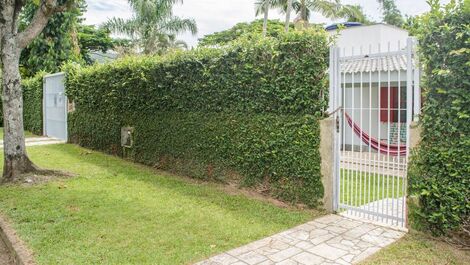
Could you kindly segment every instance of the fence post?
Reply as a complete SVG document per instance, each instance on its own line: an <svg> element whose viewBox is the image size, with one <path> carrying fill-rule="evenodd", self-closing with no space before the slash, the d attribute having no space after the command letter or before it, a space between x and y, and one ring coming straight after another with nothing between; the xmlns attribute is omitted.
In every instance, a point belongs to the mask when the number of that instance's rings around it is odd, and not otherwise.
<svg viewBox="0 0 470 265"><path fill-rule="evenodd" d="M334 190L335 186L334 175L334 142L335 124L335 120L333 117L329 117L320 121L320 147L321 165L322 183L324 187L323 205L326 211L330 213L334 212Z"/></svg>

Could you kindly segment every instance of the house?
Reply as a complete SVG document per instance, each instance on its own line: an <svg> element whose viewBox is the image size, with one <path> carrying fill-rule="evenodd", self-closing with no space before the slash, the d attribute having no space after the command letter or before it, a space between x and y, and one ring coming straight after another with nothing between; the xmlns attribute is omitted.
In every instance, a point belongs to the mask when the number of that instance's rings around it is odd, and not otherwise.
<svg viewBox="0 0 470 265"><path fill-rule="evenodd" d="M345 28L333 25L326 28L330 35L335 37L335 47L338 57L336 61L329 60L337 63L339 78L336 89L340 89L339 105L343 109L341 149L347 151L369 150L375 152L380 151L384 153L400 155L406 152L407 133L408 119L419 113L419 102L420 96L407 99L407 89L411 86L412 94L419 95L419 70L414 69L417 58L413 53L414 48L407 49L407 46L414 47L414 43L406 30L385 24L363 25L356 23L346 23ZM413 103L408 105L410 99Z"/></svg>

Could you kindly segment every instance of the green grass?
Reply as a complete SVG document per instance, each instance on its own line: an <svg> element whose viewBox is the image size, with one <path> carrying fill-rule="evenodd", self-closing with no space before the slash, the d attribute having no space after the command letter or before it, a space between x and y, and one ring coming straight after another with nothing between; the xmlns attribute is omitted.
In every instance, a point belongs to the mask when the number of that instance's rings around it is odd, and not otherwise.
<svg viewBox="0 0 470 265"><path fill-rule="evenodd" d="M124 161L118 158L91 151L72 145L53 145L28 148L30 156L40 167L65 170L79 175L73 178L30 187L20 186L0 186L0 211L10 219L20 236L32 249L39 264L189 264L221 252L267 236L307 221L313 218L314 212L285 209L240 195L228 195L214 184L196 184L183 178L158 173L150 168Z"/></svg>
<svg viewBox="0 0 470 265"><path fill-rule="evenodd" d="M388 177L385 175L381 175L374 173L367 174L367 173L350 170L341 170L340 201L352 206L360 206L371 202L388 198L397 198L402 197L404 193L403 188L403 180L396 177Z"/></svg>
<svg viewBox="0 0 470 265"><path fill-rule="evenodd" d="M35 135L28 131L25 131L25 137L37 137L39 136ZM0 140L3 140L4 132L3 127L0 127Z"/></svg>
<svg viewBox="0 0 470 265"><path fill-rule="evenodd" d="M449 244L415 231L411 231L411 232L395 243L382 250L373 256L361 263L361 265L375 265L379 264L384 265L399 265L403 264L414 265L460 265L469 264L470 258L470 252L459 249Z"/></svg>

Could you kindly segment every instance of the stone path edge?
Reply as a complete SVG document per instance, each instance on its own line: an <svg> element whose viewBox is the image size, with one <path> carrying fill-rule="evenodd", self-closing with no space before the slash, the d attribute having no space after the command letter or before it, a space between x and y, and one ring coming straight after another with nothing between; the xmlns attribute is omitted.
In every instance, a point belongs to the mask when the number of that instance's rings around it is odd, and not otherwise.
<svg viewBox="0 0 470 265"><path fill-rule="evenodd" d="M36 265L36 263L32 253L26 246L24 242L20 239L15 231L4 216L0 213L0 239L4 242L12 257L15 265Z"/></svg>

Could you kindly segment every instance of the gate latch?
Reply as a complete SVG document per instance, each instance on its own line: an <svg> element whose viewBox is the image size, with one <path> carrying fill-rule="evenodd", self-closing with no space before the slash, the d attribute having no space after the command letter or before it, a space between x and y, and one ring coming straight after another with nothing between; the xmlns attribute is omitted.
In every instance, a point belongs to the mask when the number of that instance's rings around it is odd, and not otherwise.
<svg viewBox="0 0 470 265"><path fill-rule="evenodd" d="M340 122L338 114L336 117L336 130L338 134L340 131Z"/></svg>

